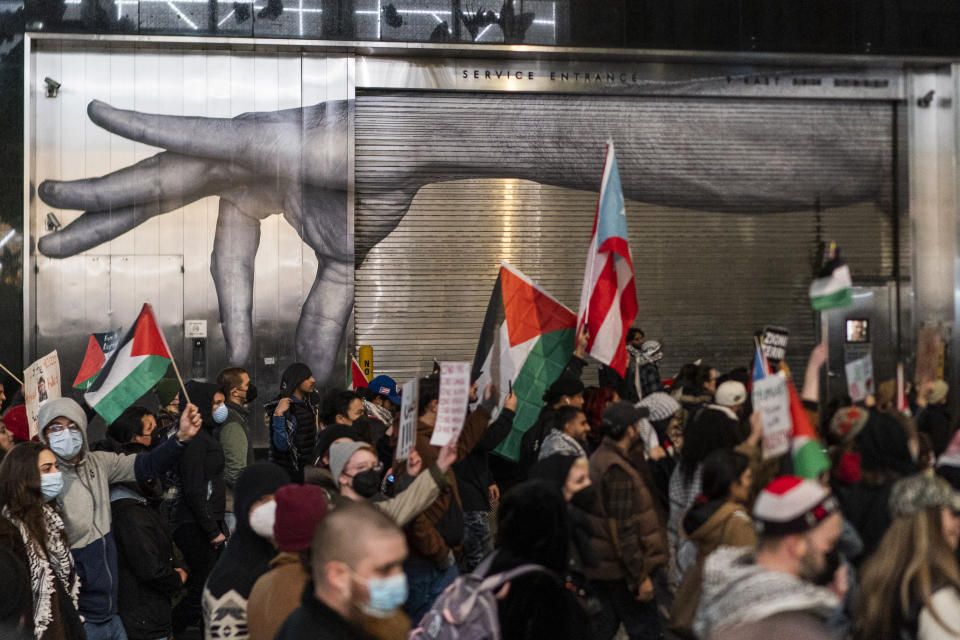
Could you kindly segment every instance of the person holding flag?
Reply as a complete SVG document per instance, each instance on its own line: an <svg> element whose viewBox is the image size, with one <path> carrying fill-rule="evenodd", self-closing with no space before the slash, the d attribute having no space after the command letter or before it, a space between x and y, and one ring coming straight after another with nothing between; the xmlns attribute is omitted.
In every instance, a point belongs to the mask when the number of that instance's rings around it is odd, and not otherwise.
<svg viewBox="0 0 960 640"><path fill-rule="evenodd" d="M638 307L633 266L629 245L625 205L613 141L607 143L606 157L588 254L577 320L578 333L586 326L589 336L586 352L624 377L627 367L628 355L625 337L638 312Z"/></svg>
<svg viewBox="0 0 960 640"><path fill-rule="evenodd" d="M71 544L71 552L82 579L78 610L83 617L88 640L110 640L126 637L117 611L118 589L118 556L111 530L110 485L145 480L176 468L188 441L195 436L201 426L201 419L196 406L190 403L182 413L177 434L150 452L137 455L124 455L101 451L91 452L88 447L86 414L78 403L68 398L51 399L41 407L38 418L40 440L52 450L62 473L63 487L57 499L62 511L67 537Z"/></svg>
<svg viewBox="0 0 960 640"><path fill-rule="evenodd" d="M82 577L78 609L83 618L88 640L126 639L126 634L117 612L118 590L118 554L111 530L110 485L156 477L178 466L187 442L198 433L203 422L196 406L189 403L181 414L177 433L152 451L136 455L124 455L108 452L90 451L87 439L87 415L78 403L68 398L55 398L44 403L38 414L39 438L55 455L62 474L63 487L57 499L63 514L64 525L78 573ZM110 423L160 380L173 360L165 340L156 323L149 304L145 304L136 322L102 368L85 396L87 403Z"/></svg>

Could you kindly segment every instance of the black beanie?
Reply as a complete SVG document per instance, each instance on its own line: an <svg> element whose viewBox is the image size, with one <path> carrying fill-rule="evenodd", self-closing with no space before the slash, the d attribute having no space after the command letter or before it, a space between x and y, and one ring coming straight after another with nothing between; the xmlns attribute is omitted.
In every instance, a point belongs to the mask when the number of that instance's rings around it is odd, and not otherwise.
<svg viewBox="0 0 960 640"><path fill-rule="evenodd" d="M568 376L562 376L554 381L545 393L543 397L544 402L548 405L552 405L558 401L562 396L574 396L583 393L585 388L582 382L579 378Z"/></svg>
<svg viewBox="0 0 960 640"><path fill-rule="evenodd" d="M569 472L573 465L579 458L575 456L561 454L557 454L546 457L535 464L531 469L529 478L543 480L561 491L565 485Z"/></svg>

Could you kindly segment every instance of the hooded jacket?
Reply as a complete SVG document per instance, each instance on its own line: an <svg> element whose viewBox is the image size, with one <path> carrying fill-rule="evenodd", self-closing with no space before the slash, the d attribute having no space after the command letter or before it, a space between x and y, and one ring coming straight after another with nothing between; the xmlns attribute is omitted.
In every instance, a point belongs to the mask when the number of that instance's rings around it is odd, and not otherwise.
<svg viewBox="0 0 960 640"><path fill-rule="evenodd" d="M217 390L215 385L191 381L186 384L187 391L197 406L203 422L202 428L187 446L180 465L178 498L173 507L171 518L175 526L187 523L194 523L202 530L210 541L221 533L225 510L224 455L221 445L213 433L216 426L212 416L213 398Z"/></svg>
<svg viewBox="0 0 960 640"><path fill-rule="evenodd" d="M266 462L257 462L243 470L237 480L234 503L237 522L236 531L230 538L224 551L211 572L204 587L202 604L205 638L238 639L247 637L246 608L249 595L257 579L268 571L270 562L275 552L271 542L261 537L252 530L249 523L249 514L252 505L262 497L274 493L282 486L289 483L289 478L285 470L274 464Z"/></svg>
<svg viewBox="0 0 960 640"><path fill-rule="evenodd" d="M174 436L150 452L137 455L123 455L107 452L90 452L87 440L87 418L81 406L68 397L48 400L39 410L40 440L49 445L43 429L56 417L66 417L79 426L84 439L80 452L71 462L57 456L58 467L62 473L63 488L57 499L62 511L67 536L81 585L78 610L87 622L104 623L116 614L118 597L118 556L111 529L110 485L153 478L177 466L185 446Z"/></svg>
<svg viewBox="0 0 960 640"><path fill-rule="evenodd" d="M756 543L756 535L751 517L742 505L727 501L693 507L683 521L684 530L689 539L696 545L698 561L702 561L720 546L754 547Z"/></svg>
<svg viewBox="0 0 960 640"><path fill-rule="evenodd" d="M755 563L754 550L721 546L705 561L700 604L695 615L694 630L698 638L712 637L719 631L745 623L759 621L778 614L791 613L807 614L820 621L826 621L840 606L840 602L831 591L789 574L767 569Z"/></svg>
<svg viewBox="0 0 960 640"><path fill-rule="evenodd" d="M314 461L312 455L317 436L318 413L309 397L302 400L292 395L302 383L313 375L310 370L304 363L293 363L284 371L278 396L272 401L264 405L271 427L269 442L269 460L286 469L292 481L302 482L304 466ZM290 407L283 416L275 416L274 411L281 398L290 398L291 402Z"/></svg>

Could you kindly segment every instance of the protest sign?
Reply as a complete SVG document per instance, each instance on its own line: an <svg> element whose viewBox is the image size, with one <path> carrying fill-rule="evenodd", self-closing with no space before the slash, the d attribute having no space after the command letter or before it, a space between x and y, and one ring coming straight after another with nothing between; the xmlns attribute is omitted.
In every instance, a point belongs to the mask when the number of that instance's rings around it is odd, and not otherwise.
<svg viewBox="0 0 960 640"><path fill-rule="evenodd" d="M442 362L440 366L440 385L437 418L430 444L437 446L444 446L449 442L458 438L463 427L469 400L471 362Z"/></svg>
<svg viewBox="0 0 960 640"><path fill-rule="evenodd" d="M31 364L24 372L24 391L26 410L31 438L38 435L38 429L37 416L41 405L48 400L61 397L60 365L57 351L55 350Z"/></svg>
<svg viewBox="0 0 960 640"><path fill-rule="evenodd" d="M416 427L418 410L419 380L415 378L402 385L401 397L400 418L396 456L396 460L407 460L415 445Z"/></svg>
<svg viewBox="0 0 960 640"><path fill-rule="evenodd" d="M790 415L790 406L789 393L785 379L778 375L771 375L753 381L752 402L754 409L760 412L763 429L763 458L767 459L781 455L789 450L792 431L792 421Z"/></svg>
<svg viewBox="0 0 960 640"><path fill-rule="evenodd" d="M789 338L789 330L783 327L771 326L764 327L761 343L761 349L768 360L773 360L780 361L785 359L786 355L786 350Z"/></svg>
<svg viewBox="0 0 960 640"><path fill-rule="evenodd" d="M845 364L845 369L848 391L852 401L857 402L865 400L867 396L874 394L874 384L872 362L872 358L869 354L865 356L851 361Z"/></svg>

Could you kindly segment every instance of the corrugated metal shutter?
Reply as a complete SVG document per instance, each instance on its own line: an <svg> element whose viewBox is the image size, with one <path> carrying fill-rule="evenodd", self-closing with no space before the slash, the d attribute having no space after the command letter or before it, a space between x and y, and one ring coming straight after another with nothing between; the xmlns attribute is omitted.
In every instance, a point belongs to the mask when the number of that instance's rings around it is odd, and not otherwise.
<svg viewBox="0 0 960 640"><path fill-rule="evenodd" d="M433 358L471 361L488 299L501 259L509 261L576 310L597 194L513 178L470 177L420 187L405 217L388 236L383 222L396 207L384 193L384 177L425 156L469 159L470 166L501 166L530 159L504 157L505 135L528 129L531 148L536 147L538 126L549 119L549 136L562 131L567 154L584 157L582 171L600 181L603 147L585 152L598 136L616 132L619 148L644 141L627 141L640 118L660 119L665 131L688 131L700 137L688 156L662 160L709 170L732 155L738 160L730 180L763 181L774 172L802 184L822 171L849 171L851 182L864 177L853 172L878 169L850 167L844 157L823 157L814 162L792 162L792 152L825 123L856 115L844 153L861 149L880 160L880 189L868 202L821 209L813 192L807 211L755 214L746 200L741 213L710 212L710 202L690 203L681 181L648 185L658 201L687 201L688 210L628 201L627 209L640 305L638 325L664 345L663 373L670 376L684 363L700 358L722 369L745 365L751 357L751 333L766 324L784 325L792 331L788 359L793 368L801 367L815 340L815 321L806 296L818 241L836 239L847 254L855 278L889 278L893 271L894 226L891 217L894 104L887 103L443 93L369 93L356 97L356 343L374 345L376 371L404 379L429 370ZM737 133L743 125L772 119L784 122L785 136L749 146ZM705 131L701 123L718 119L732 126ZM632 178L620 165L625 185ZM519 175L506 167L500 175Z"/></svg>

